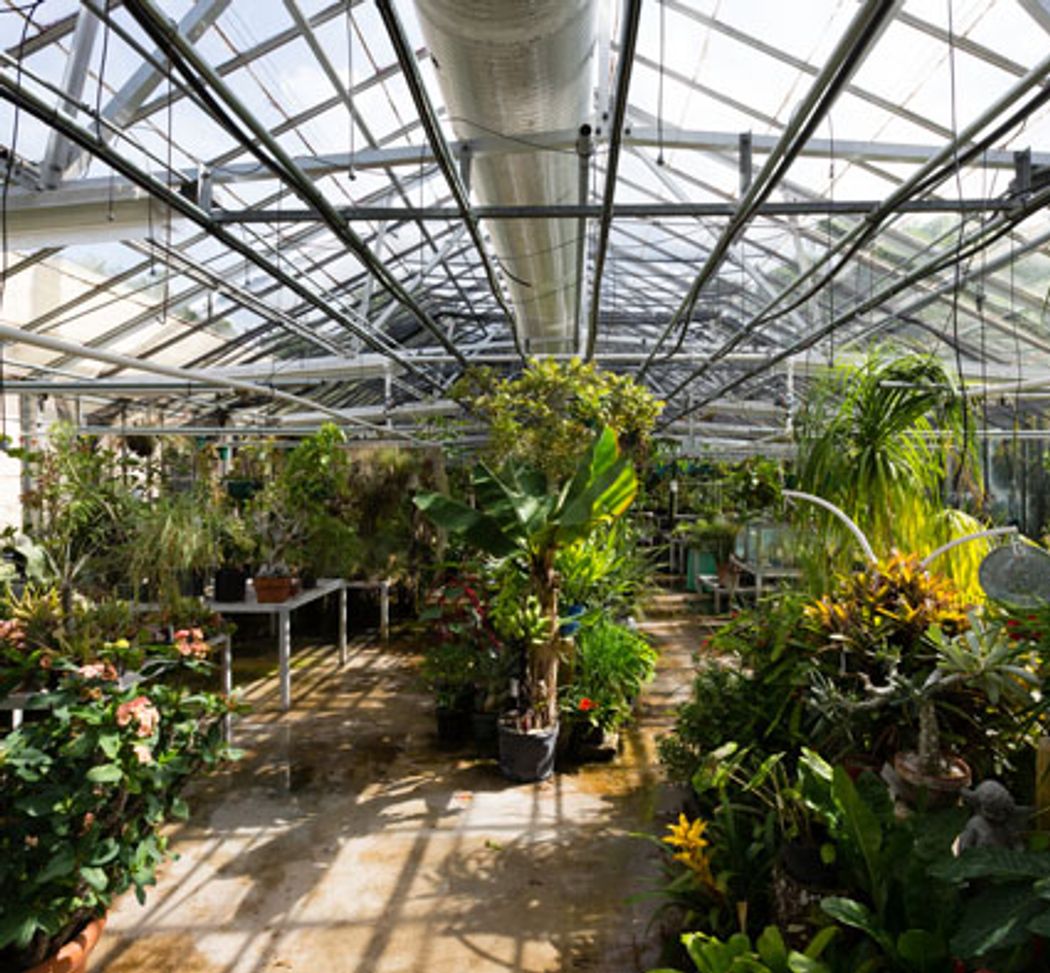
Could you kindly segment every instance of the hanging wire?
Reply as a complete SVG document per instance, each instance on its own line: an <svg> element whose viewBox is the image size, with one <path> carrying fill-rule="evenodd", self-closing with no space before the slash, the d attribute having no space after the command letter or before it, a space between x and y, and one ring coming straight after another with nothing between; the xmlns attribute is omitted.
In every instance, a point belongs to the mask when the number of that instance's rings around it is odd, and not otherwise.
<svg viewBox="0 0 1050 973"><path fill-rule="evenodd" d="M664 117L665 54L666 30L666 0L660 0L659 19L659 61L658 84L657 127L658 151L656 164L661 166L665 165L664 148L664 135L663 131Z"/></svg>
<svg viewBox="0 0 1050 973"><path fill-rule="evenodd" d="M13 179L14 164L17 153L21 115L20 105L14 108L11 133L0 200L0 258L0 307L2 307L5 294L8 275L10 249L8 243L8 200L10 187ZM23 72L24 48L30 28L34 25L34 17L43 0L38 1L19 10L27 12L23 25L18 49L20 54L16 67L16 82L21 88Z"/></svg>
<svg viewBox="0 0 1050 973"><path fill-rule="evenodd" d="M349 139L349 160L347 176L350 181L356 180L356 174L354 170L355 140L354 97L353 42L353 29L352 0L348 0L345 20L347 48L347 71L348 75L347 86Z"/></svg>
<svg viewBox="0 0 1050 973"><path fill-rule="evenodd" d="M952 486L953 492L957 493L966 464L971 421L968 397L966 393L959 336L958 313L960 292L962 287L962 273L961 256L968 216L963 206L963 191L958 146L957 90L954 25L953 20L953 0L947 0L949 86L953 161L957 195L960 205L959 226L956 247L956 256L953 267L954 278L952 291L951 318L954 356L960 391L963 426L961 458L955 470Z"/></svg>
<svg viewBox="0 0 1050 973"><path fill-rule="evenodd" d="M104 141L103 130L102 97L105 86L105 74L108 58L111 25L110 24L110 10L111 0L106 0L100 61L95 108L96 136L100 143ZM112 223L115 219L114 203L116 171L110 166L107 184L107 220Z"/></svg>
<svg viewBox="0 0 1050 973"><path fill-rule="evenodd" d="M833 230L833 214L835 197L836 153L834 129L832 114L829 110L828 114L829 140L828 198L830 205L826 220L826 243L829 253L834 245ZM829 279L827 295L828 319L829 323L835 320L835 308L834 281ZM834 368L835 360L835 333L832 329L829 334L829 352L828 365Z"/></svg>

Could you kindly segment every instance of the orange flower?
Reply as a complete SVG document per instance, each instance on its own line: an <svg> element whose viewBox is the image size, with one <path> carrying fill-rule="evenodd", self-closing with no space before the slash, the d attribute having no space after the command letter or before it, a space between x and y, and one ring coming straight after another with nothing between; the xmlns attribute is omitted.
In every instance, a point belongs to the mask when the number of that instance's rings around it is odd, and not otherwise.
<svg viewBox="0 0 1050 973"><path fill-rule="evenodd" d="M596 708L597 704L591 699L587 697L582 697L578 704L578 709L582 712L588 712Z"/></svg>

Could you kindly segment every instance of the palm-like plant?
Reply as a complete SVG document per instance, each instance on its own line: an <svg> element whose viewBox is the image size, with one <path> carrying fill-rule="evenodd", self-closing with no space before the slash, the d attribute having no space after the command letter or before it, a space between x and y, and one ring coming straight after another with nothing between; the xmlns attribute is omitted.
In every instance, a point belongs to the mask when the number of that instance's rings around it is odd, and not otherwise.
<svg viewBox="0 0 1050 973"><path fill-rule="evenodd" d="M628 508L637 490L637 479L629 460L622 456L614 433L607 428L599 435L578 464L575 473L560 489L551 490L543 473L517 462L510 462L497 474L481 463L472 473L477 509L438 493L419 494L414 503L437 525L457 535L492 557L517 559L546 621L544 637L533 640L529 647L526 689L538 725L549 726L557 720L557 679L560 650L559 625L559 579L554 563L560 549L590 535L598 524L616 519Z"/></svg>
<svg viewBox="0 0 1050 973"><path fill-rule="evenodd" d="M944 542L946 534L971 533L981 528L972 518L955 511L948 519L941 500L952 461L964 461L971 447L963 435L962 399L944 368L934 359L916 356L888 358L876 354L861 366L843 369L812 395L797 424L798 456L798 488L834 503L859 525L877 551L885 555L894 549L927 552ZM825 517L823 536L843 537L831 561L841 561L841 553L853 550L839 523ZM847 565L832 563L840 570Z"/></svg>

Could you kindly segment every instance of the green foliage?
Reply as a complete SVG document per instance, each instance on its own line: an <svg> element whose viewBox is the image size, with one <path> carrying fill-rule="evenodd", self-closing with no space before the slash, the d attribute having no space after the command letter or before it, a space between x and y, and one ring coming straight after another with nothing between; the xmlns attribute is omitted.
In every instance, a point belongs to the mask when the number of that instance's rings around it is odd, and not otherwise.
<svg viewBox="0 0 1050 973"><path fill-rule="evenodd" d="M689 781L707 754L731 740L752 742L768 752L795 751L803 743L813 744L814 720L805 703L811 676L818 663L811 624L806 613L808 599L787 592L755 608L742 611L705 640L701 647L691 700L679 709L673 732L658 742L661 761L673 780Z"/></svg>
<svg viewBox="0 0 1050 973"><path fill-rule="evenodd" d="M838 931L831 928L823 930L816 934L803 952L788 948L779 929L768 925L753 944L747 934L737 933L724 940L704 933L687 933L682 936L682 942L698 973L830 973L831 968L820 959ZM665 969L648 971L650 973L676 973Z"/></svg>
<svg viewBox="0 0 1050 973"><path fill-rule="evenodd" d="M861 365L841 367L812 393L796 423L798 450L796 473L798 488L832 502L857 523L879 555L888 556L894 549L927 553L939 545L954 523L941 517L942 499L951 462L969 458L973 444L963 441L960 399L949 376L935 359L915 356L887 357L878 353ZM802 534L815 540L809 547L810 561L823 591L830 570L846 571L857 556L856 545L835 517L800 504L794 508L801 527L818 526ZM964 589L975 583L973 577L960 577ZM948 565L961 567L957 557Z"/></svg>
<svg viewBox="0 0 1050 973"><path fill-rule="evenodd" d="M597 429L610 428L616 433L626 454L638 462L646 455L651 431L663 405L629 376L599 370L594 364L577 361L561 362L551 359L533 360L517 378L500 380L490 368L471 368L450 390L451 397L489 425L490 441L486 457L490 464L499 467L509 460L517 460L544 472L553 484L560 484L575 471L581 443L590 440Z"/></svg>
<svg viewBox="0 0 1050 973"><path fill-rule="evenodd" d="M498 475L482 464L474 471L473 484L478 504L477 509L439 493L419 493L414 502L436 525L460 537L486 555L496 558L513 558L526 578L548 627L545 638L531 642L526 693L542 726L552 724L557 717L558 613L558 581L555 568L557 553L566 546L585 540L600 524L621 517L634 498L638 483L629 460L621 455L614 433L607 428L598 435L584 455L578 459L573 476L555 492L549 492L547 479L540 471L515 462L508 463Z"/></svg>
<svg viewBox="0 0 1050 973"><path fill-rule="evenodd" d="M560 579L561 601L566 604L586 606L589 611L601 611L613 617L624 617L635 613L642 598L649 589L653 566L650 550L639 545L638 530L627 516L613 522L598 524L589 536L559 550L555 560L555 567Z"/></svg>
<svg viewBox="0 0 1050 973"><path fill-rule="evenodd" d="M497 710L507 692L511 656L492 625L487 601L490 595L481 576L464 573L433 588L428 594L420 620L425 626L426 649L421 669L422 678L440 707L453 709L471 706L481 712Z"/></svg>
<svg viewBox="0 0 1050 973"><path fill-rule="evenodd" d="M600 617L590 624L585 623L576 637L572 681L561 689L561 711L573 719L607 730L617 730L630 720L634 703L641 690L654 677L658 653L643 635L624 625Z"/></svg>
<svg viewBox="0 0 1050 973"><path fill-rule="evenodd" d="M158 865L169 855L163 825L188 813L179 791L191 776L231 756L221 737L220 717L227 711L226 701L215 694L189 691L179 673L201 672L207 664L199 659L200 643L192 642L187 640L147 658L138 681L125 685L106 662L63 668L58 686L47 695L48 712L6 735L0 745L0 963L6 969L22 969L37 962L71 937L86 919L103 914L113 899L132 887L141 901Z"/></svg>
<svg viewBox="0 0 1050 973"><path fill-rule="evenodd" d="M56 423L51 427L47 444L39 451L12 450L10 454L24 459L33 482L33 488L23 496L24 509L30 524L29 534L43 550L52 577L69 593L75 585L107 589L124 576L124 556L129 539L129 529L142 503L134 496L115 453L101 448L95 438L79 436L69 423Z"/></svg>

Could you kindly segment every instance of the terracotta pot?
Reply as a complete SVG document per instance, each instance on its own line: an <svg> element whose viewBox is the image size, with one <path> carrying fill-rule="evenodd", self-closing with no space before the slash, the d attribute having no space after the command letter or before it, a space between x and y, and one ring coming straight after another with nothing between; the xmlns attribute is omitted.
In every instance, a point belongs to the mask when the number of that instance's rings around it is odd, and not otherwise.
<svg viewBox="0 0 1050 973"><path fill-rule="evenodd" d="M897 752L893 759L893 768L901 786L900 797L911 806L918 806L925 799L926 807L931 809L948 807L957 803L963 789L969 787L972 781L972 774L968 765L961 757L948 756L949 772L942 776L927 776L920 771L917 752Z"/></svg>
<svg viewBox="0 0 1050 973"><path fill-rule="evenodd" d="M294 579L290 577L254 577L253 582L257 602L261 604L278 603L286 601L294 592Z"/></svg>
<svg viewBox="0 0 1050 973"><path fill-rule="evenodd" d="M53 955L39 964L28 969L23 973L82 973L86 968L88 959L99 939L106 924L106 917L102 916L89 922L74 939L64 945Z"/></svg>

